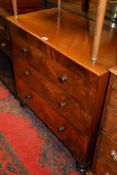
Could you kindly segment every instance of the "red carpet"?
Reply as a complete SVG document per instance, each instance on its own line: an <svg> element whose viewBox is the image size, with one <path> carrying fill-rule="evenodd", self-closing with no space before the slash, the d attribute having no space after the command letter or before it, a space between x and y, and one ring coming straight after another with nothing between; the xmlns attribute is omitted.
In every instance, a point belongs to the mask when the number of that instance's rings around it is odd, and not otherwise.
<svg viewBox="0 0 117 175"><path fill-rule="evenodd" d="M76 170L75 160L74 160L69 152L63 145L40 120L40 119L33 114L28 108L24 109L21 108L18 101L14 99L14 98L0 81L0 175L78 175L78 172Z"/></svg>

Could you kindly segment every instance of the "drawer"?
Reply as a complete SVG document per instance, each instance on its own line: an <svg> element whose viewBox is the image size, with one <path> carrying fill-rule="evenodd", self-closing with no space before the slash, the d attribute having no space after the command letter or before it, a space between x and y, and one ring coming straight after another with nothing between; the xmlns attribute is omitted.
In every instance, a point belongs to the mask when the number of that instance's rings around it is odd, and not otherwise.
<svg viewBox="0 0 117 175"><path fill-rule="evenodd" d="M13 56L13 59L17 59L18 55L20 57L24 57L24 59L26 55L26 57L31 56L29 55L31 54L27 55L29 52L29 50L28 38L27 34L24 32L20 32L20 30L16 31L18 30L15 31L15 28L13 31L12 28L10 32L11 38L11 48ZM21 34L22 36L22 37L20 36Z"/></svg>
<svg viewBox="0 0 117 175"><path fill-rule="evenodd" d="M26 32L23 30L17 27L13 24L9 23L10 33L11 31L11 36L13 36L12 40L13 38L13 41L17 41L17 38L20 38L20 40L23 40L27 42L28 40L28 36L27 32Z"/></svg>
<svg viewBox="0 0 117 175"><path fill-rule="evenodd" d="M111 88L110 96L109 103L113 108L117 109L117 90L113 84L112 90Z"/></svg>
<svg viewBox="0 0 117 175"><path fill-rule="evenodd" d="M37 62L38 60L37 64L33 63L34 59L30 62L41 72L41 74L44 76L50 81L57 85L66 92L70 94L72 96L77 100L82 102L88 108L92 109L92 106L94 103L96 95L96 85L88 83L90 82L90 80L86 73L79 69L79 73L75 74L76 73L71 71L63 65L59 63L54 59L49 57L44 59L44 58L39 60L38 58ZM39 57L34 58L36 59Z"/></svg>
<svg viewBox="0 0 117 175"><path fill-rule="evenodd" d="M99 155L94 159L96 159L93 166L93 173L96 175L117 175L117 168L112 166L111 162L107 162L106 157Z"/></svg>
<svg viewBox="0 0 117 175"><path fill-rule="evenodd" d="M33 57L37 59L39 58L37 57L41 58L44 57L44 59L46 55L46 58L48 54L47 47L44 43L38 40L37 41L35 37L33 42L32 43L31 36L29 34L19 28L14 27L13 23L12 26L10 23L9 27L10 25L10 33L12 40L12 46L13 54L14 58L20 57L25 59L30 62L33 58ZM38 48L34 51L33 53L33 48ZM37 53L38 51L38 55Z"/></svg>
<svg viewBox="0 0 117 175"><path fill-rule="evenodd" d="M91 125L93 118L94 117L89 114L90 112L80 103L79 103L70 96L67 94L56 85L50 82L44 77L36 70L29 64L23 61L19 60L16 60L14 64L14 68L17 75L31 87L41 96L56 110L68 121L79 131L81 135L85 135L89 138L92 133L91 129Z"/></svg>
<svg viewBox="0 0 117 175"><path fill-rule="evenodd" d="M6 39L9 40L8 30L8 26L7 22L4 18L0 17L0 36L1 36Z"/></svg>
<svg viewBox="0 0 117 175"><path fill-rule="evenodd" d="M10 55L10 50L9 41L1 37L0 38L0 49L6 53L8 55Z"/></svg>
<svg viewBox="0 0 117 175"><path fill-rule="evenodd" d="M55 133L58 138L60 138L63 142L77 159L81 161L85 162L86 159L89 159L87 155L88 153L88 144L89 141L86 136L82 137L80 135L75 128L74 128L62 117L54 110L49 106L47 102L36 93L19 78L21 77L16 76L16 83L18 95L21 101L25 102L40 118L44 121L51 130Z"/></svg>
<svg viewBox="0 0 117 175"><path fill-rule="evenodd" d="M116 140L117 142L117 110L114 109L116 108L113 108L109 106L108 106L106 114L106 119L104 123L104 127L103 125L105 131L109 133L111 135L112 139Z"/></svg>
<svg viewBox="0 0 117 175"><path fill-rule="evenodd" d="M20 40L17 45L17 46L14 47L14 52L17 54L15 55L16 59L24 59L34 66L45 78L58 86L66 92L72 96L77 100L81 102L82 102L83 105L93 111L90 112L93 112L94 108L92 108L92 105L94 105L97 92L97 86L98 80L96 76L94 76L87 71L84 70L79 67L78 71L77 69L77 74L72 71L71 71L63 65L59 63L53 58L51 58L51 56L49 53L50 50L46 48L45 49L45 53L41 48L40 50L34 47L26 46L28 44L23 42L21 47L19 47Z"/></svg>
<svg viewBox="0 0 117 175"><path fill-rule="evenodd" d="M117 142L115 142L110 138L112 137L107 136L104 131L103 134L102 133L101 138L99 144L99 152L101 152L110 162L111 160L111 163L117 167Z"/></svg>

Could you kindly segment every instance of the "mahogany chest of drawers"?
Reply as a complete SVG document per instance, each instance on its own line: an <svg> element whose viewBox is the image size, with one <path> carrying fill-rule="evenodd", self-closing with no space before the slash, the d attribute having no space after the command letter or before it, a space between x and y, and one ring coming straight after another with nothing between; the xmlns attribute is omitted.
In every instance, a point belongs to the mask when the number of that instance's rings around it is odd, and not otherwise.
<svg viewBox="0 0 117 175"><path fill-rule="evenodd" d="M93 65L82 57L88 58L89 50L83 50L83 46L85 48L88 42L86 32L83 28L85 28L85 19L63 10L62 13L63 17L60 22L56 17L56 9L51 9L19 16L18 20L15 20L14 17L9 17L10 25L10 29L13 59L16 81L17 93L19 98L22 103L26 103L46 124L65 145L70 150L74 157L78 162L78 166L82 172L89 168L92 160L96 137L101 114L102 106L105 94L109 74L103 66ZM82 47L80 47L81 36L86 37L82 43ZM79 57L76 55L79 49ZM114 54L110 56L114 59ZM78 27L79 33L76 32ZM73 36L76 38L73 40ZM67 24L67 19L69 20ZM106 62L107 66L108 62Z"/></svg>
<svg viewBox="0 0 117 175"><path fill-rule="evenodd" d="M92 171L97 175L117 175L117 66L114 67L110 69L110 71L111 74L109 82L108 90L107 92L105 104L102 118L102 122L98 138L95 156Z"/></svg>

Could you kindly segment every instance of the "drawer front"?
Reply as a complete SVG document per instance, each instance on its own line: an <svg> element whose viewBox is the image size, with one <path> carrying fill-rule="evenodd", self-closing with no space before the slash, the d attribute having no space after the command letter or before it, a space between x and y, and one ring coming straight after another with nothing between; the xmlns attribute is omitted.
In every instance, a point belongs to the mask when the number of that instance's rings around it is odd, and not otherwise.
<svg viewBox="0 0 117 175"><path fill-rule="evenodd" d="M113 139L117 141L117 110L116 110L113 108L109 106L108 107L106 114L106 119L104 123L104 127L103 125L104 130L110 134L112 138Z"/></svg>
<svg viewBox="0 0 117 175"><path fill-rule="evenodd" d="M90 128L91 128L91 124L92 120L93 117L89 115L89 111L84 108L83 108L82 104L77 102L71 97L67 95L64 91L60 89L57 85L53 84L47 80L37 71L29 64L23 61L19 60L16 60L14 66L16 74L20 77L39 94L56 110L67 120L75 127L77 128L81 135L87 135L89 138L92 132Z"/></svg>
<svg viewBox="0 0 117 175"><path fill-rule="evenodd" d="M106 156L108 160L111 161L112 164L116 166L114 167L117 167L117 142L115 142L112 140L111 139L111 138L104 133L103 133L101 137L101 140L99 144L99 152L101 152L104 156L105 154L105 158Z"/></svg>
<svg viewBox="0 0 117 175"><path fill-rule="evenodd" d="M72 96L77 100L82 102L88 108L92 109L92 105L94 104L96 92L96 88L94 84L90 84L89 81L90 83L89 77L81 70L76 74L73 72L72 72L63 65L59 63L54 59L49 57L44 59L44 57L41 59L36 59L40 56L37 56L31 60L31 62L41 73L44 76L50 81L56 84L62 89L66 92L70 94ZM35 63L36 61L36 65Z"/></svg>
<svg viewBox="0 0 117 175"><path fill-rule="evenodd" d="M44 57L44 59L46 55L46 58L48 54L47 47L45 44L38 40L35 39L35 37L33 43L32 40L31 41L29 34L24 31L19 28L14 27L14 25L12 24L8 25L10 26L10 32L12 44L12 50L14 58L14 59L18 57L23 58L30 62L33 58L34 57L36 57L36 59ZM38 48L38 50L36 49L37 50L33 52L33 48ZM31 46L32 44L32 48ZM38 51L38 55L37 53Z"/></svg>
<svg viewBox="0 0 117 175"><path fill-rule="evenodd" d="M45 122L48 126L63 142L73 154L75 158L81 161L81 162L85 162L87 158L88 159L89 159L87 155L88 144L89 140L84 136L85 137L81 137L75 128L74 128L63 118L49 106L47 102L36 93L19 78L21 77L16 76L16 83L18 95L21 100L30 106L33 111Z"/></svg>
<svg viewBox="0 0 117 175"><path fill-rule="evenodd" d="M28 47L28 36L26 32L17 27L17 29L13 24L9 23L9 29L11 41L11 48L14 60L20 53L23 55L22 53L26 54L24 53L26 53L26 49L24 49Z"/></svg>
<svg viewBox="0 0 117 175"><path fill-rule="evenodd" d="M18 37L19 38L23 41L23 40L27 42L28 40L28 36L27 32L26 32L23 30L22 30L14 25L15 24L9 24L11 33L11 35L16 36L13 38L15 42L16 40L17 42Z"/></svg>
<svg viewBox="0 0 117 175"><path fill-rule="evenodd" d="M95 175L117 175L117 169L113 167L112 168L111 162L107 162L105 157L101 156L97 156L95 161L94 164L94 168L93 166L94 170L95 171L93 171Z"/></svg>
<svg viewBox="0 0 117 175"><path fill-rule="evenodd" d="M1 17L0 18L0 36L1 36L6 39L8 40L9 39L8 30L8 25L6 21L6 20Z"/></svg>
<svg viewBox="0 0 117 175"><path fill-rule="evenodd" d="M0 49L4 51L7 55L10 55L10 50L9 41L1 37L0 38Z"/></svg>
<svg viewBox="0 0 117 175"><path fill-rule="evenodd" d="M14 51L16 59L21 58L19 59L24 59L34 66L44 77L50 81L58 86L66 92L72 96L77 100L81 102L82 102L83 105L93 111L90 112L93 112L94 108L92 108L92 105L94 105L97 92L97 88L98 80L96 76L94 76L87 71L84 70L79 67L77 70L77 73L73 73L76 71L71 71L63 65L59 63L58 62L58 61L53 58L51 58L51 56L49 48L47 48L40 44L40 49L38 49L35 47L28 46L26 42L22 41L17 41L18 44L14 47ZM21 46L19 46L19 43L21 43ZM38 46L39 48L39 43Z"/></svg>
<svg viewBox="0 0 117 175"><path fill-rule="evenodd" d="M20 35L22 35L22 36L21 38L18 34L20 33L19 32L15 32L15 30L11 30L13 31L10 31L11 37L11 48L13 56L13 59L17 59L18 55L20 57L24 57L25 59L25 56L30 58L30 55L27 55L29 52L28 37L25 33L21 32Z"/></svg>

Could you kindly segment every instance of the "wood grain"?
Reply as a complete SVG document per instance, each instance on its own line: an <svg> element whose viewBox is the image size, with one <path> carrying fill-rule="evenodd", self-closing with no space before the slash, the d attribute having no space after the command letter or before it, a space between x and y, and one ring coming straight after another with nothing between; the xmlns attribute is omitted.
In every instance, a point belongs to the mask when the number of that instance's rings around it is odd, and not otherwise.
<svg viewBox="0 0 117 175"><path fill-rule="evenodd" d="M31 108L48 126L63 142L68 148L72 153L76 159L80 162L84 161L83 162L85 163L86 158L87 160L86 152L87 148L86 150L87 145L84 140L79 134L75 128L73 127L63 118L54 110L49 106L47 102L36 93L28 86L22 81L18 75L16 75L16 80L17 90L20 100L24 102L30 106ZM30 99L26 96L30 94L32 95L32 99L31 97ZM63 131L61 131L60 127L64 127ZM46 109L45 111L45 107L46 105Z"/></svg>
<svg viewBox="0 0 117 175"><path fill-rule="evenodd" d="M116 175L117 173L116 174L117 171L115 167L112 167L114 166L110 163L112 162L108 162L105 157L104 157L100 155L99 154L96 158L95 163L95 171L93 171L94 175L96 171L96 175L99 175L108 173L114 175Z"/></svg>
<svg viewBox="0 0 117 175"><path fill-rule="evenodd" d="M112 31L108 28L104 28L102 34L99 53L99 58L97 64L94 65L91 63L90 56L92 45L95 22L89 20L82 17L79 17L76 15L67 11L62 10L60 20L60 24L58 24L57 11L57 9L48 9L50 10L46 10L38 12L31 13L27 15L21 15L18 20L15 20L14 17L9 17L8 20L26 31L31 34L38 39L45 43L59 52L73 61L87 69L92 72L98 75L99 75L103 74L106 70L107 69L116 64L116 43L117 45L116 34L117 34L115 30ZM46 40L42 37L47 37L48 39Z"/></svg>

